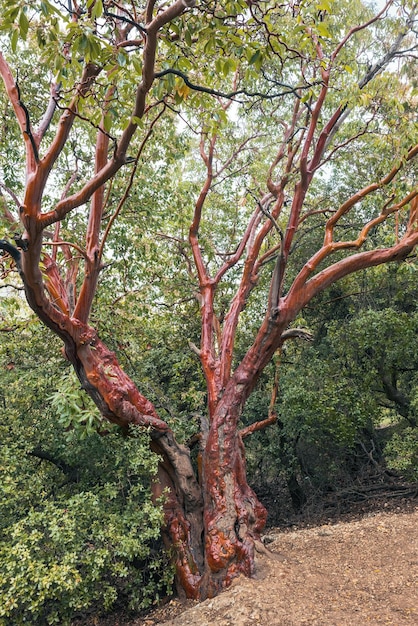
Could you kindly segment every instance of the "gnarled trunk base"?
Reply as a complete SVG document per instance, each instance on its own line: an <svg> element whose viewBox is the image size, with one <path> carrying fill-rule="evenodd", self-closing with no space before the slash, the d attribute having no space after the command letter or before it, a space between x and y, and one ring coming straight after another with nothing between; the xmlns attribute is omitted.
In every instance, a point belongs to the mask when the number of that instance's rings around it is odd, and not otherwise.
<svg viewBox="0 0 418 626"><path fill-rule="evenodd" d="M151 447L161 458L158 471L158 480L153 487L154 498L163 497L164 525L162 531L162 538L175 566L177 591L180 597L200 599L200 592L201 574L204 568L203 525L203 500L200 488L195 479L188 448L176 442L173 435L169 433L153 435Z"/></svg>
<svg viewBox="0 0 418 626"><path fill-rule="evenodd" d="M177 444L171 450L171 458L167 458L167 433L152 442L152 448L162 456L159 468L158 481L153 491L156 497L166 492L164 504L165 523L163 531L164 542L171 553L176 569L177 588L180 596L202 600L216 595L231 584L232 580L241 574L251 578L255 572L255 548L266 522L267 512L247 483L242 442L239 435L235 435L227 445L223 442L223 452L226 448L229 453L217 457L221 447L213 442L219 442L219 437L214 432L208 439L203 456L204 468L202 479L202 489L190 491L187 487L188 481L187 470L190 460L187 449ZM187 460L182 478L178 475L181 465L179 459L184 453ZM200 493L204 496L204 514L203 505Z"/></svg>
<svg viewBox="0 0 418 626"><path fill-rule="evenodd" d="M254 575L255 567L255 543L260 540L260 535L266 523L267 512L247 482L245 466L245 455L241 437L235 428L242 404L239 398L231 398L228 406L225 402L213 420L205 448L204 465L205 511L204 515L205 533L205 571L201 584L201 596L208 597L214 596L222 589L230 585L231 581L240 574L250 577Z"/></svg>

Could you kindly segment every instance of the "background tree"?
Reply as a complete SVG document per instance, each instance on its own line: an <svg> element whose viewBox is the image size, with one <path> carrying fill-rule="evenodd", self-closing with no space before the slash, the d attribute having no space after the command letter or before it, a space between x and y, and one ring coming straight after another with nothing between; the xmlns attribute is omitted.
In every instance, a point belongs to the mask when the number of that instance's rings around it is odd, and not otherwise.
<svg viewBox="0 0 418 626"><path fill-rule="evenodd" d="M25 169L10 168L2 189L16 205L23 230L16 247L2 239L1 248L10 254L19 271L29 305L42 322L62 340L66 357L103 417L129 433L133 425L148 430L152 449L160 458L155 497L166 490L164 538L174 549L178 583L191 598L213 595L240 573L253 574L254 549L266 521L266 512L247 482L243 438L275 421L275 386L270 411L264 418L241 428L242 409L266 367L287 340L307 337L297 325L299 312L316 296L338 280L362 269L409 258L418 241L418 203L414 169L418 148L414 109L414 78L416 8L413 2L388 2L377 12L359 2L287 3L203 2L197 6L185 0L159 6L155 2L117 3L97 0L64 8L44 0L39 3L6 2L1 25L10 32L10 47L0 57L0 72L4 81L6 118L13 109L25 151ZM182 278L198 298L201 320L200 346L191 338L191 349L200 359L206 383L207 416L201 418L199 452L196 471L187 445L178 442L171 427L147 396L143 395L94 328L94 305L99 283L117 263L124 281L123 297L146 284L149 245L151 266L153 243L139 238L140 253L127 247L127 236L142 230L144 205L147 220L162 224L165 243L161 260L169 264L168 245L175 260L166 274L175 287ZM29 62L34 43L42 55L42 64L24 80L18 66ZM126 206L132 211L132 231L117 229ZM144 271L141 278L130 270L139 257ZM18 163L19 152L11 128L11 153ZM183 180L163 176L166 167L172 175L186 169ZM190 313L184 303L177 302L173 314ZM168 188L152 193L154 183L166 180ZM155 281L150 281L149 293L159 294ZM375 233L387 235L383 246ZM28 100L35 77L37 90ZM13 211L8 207L6 216L13 222ZM179 277L179 258L185 263Z"/></svg>
<svg viewBox="0 0 418 626"><path fill-rule="evenodd" d="M416 259L412 256L407 262L381 266L347 277L314 298L304 310L299 322L310 329L311 341L286 344L263 374L247 403L242 418L245 426L268 412L272 382L279 373L280 391L276 401L277 422L264 431L253 435L246 443L248 474L252 484L269 511L269 524L286 523L293 510L310 515L328 505L346 506L344 498L370 498L370 481L376 497L396 488L408 490L401 482L402 478L415 479L416 447L415 407L417 366L415 357L416 329ZM397 469L397 477L390 469Z"/></svg>

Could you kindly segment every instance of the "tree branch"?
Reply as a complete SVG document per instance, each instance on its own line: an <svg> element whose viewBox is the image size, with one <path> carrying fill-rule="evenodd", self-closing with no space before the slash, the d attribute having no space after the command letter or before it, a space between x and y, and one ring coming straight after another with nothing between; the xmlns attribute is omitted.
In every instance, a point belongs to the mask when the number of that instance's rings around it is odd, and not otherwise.
<svg viewBox="0 0 418 626"><path fill-rule="evenodd" d="M86 234L86 246L85 269L84 279L80 289L79 295L76 306L72 316L82 322L87 323L94 297L96 292L99 273L101 268L100 251L100 231L104 208L104 187L102 184L92 195ZM102 117L96 137L95 158L95 174L99 173L106 165L108 160L109 138L108 134L104 132L105 117L115 90L115 85L111 84L108 88L106 93L103 110Z"/></svg>
<svg viewBox="0 0 418 626"><path fill-rule="evenodd" d="M204 135L202 135L200 145L200 155L206 166L207 170L206 179L195 205L193 220L189 230L189 239L193 254L195 264L199 278L199 282L201 286L208 282L209 278L203 259L202 253L200 249L198 237L202 214L203 206L209 192L213 178L213 159L214 149L216 142L216 134L209 140L208 153L205 152Z"/></svg>
<svg viewBox="0 0 418 626"><path fill-rule="evenodd" d="M305 288L300 288L297 293L293 289L293 285L286 297L290 299L297 298L299 310L316 295L333 283L354 272L393 261L402 261L410 254L418 243L418 230L406 234L397 244L392 247L358 253L339 261L323 270L314 276L306 283Z"/></svg>
<svg viewBox="0 0 418 626"><path fill-rule="evenodd" d="M258 91L252 92L245 89L240 89L229 92L224 92L193 83L189 78L187 74L179 70L172 68L168 68L154 74L154 78L158 79L168 75L174 75L180 77L191 90L222 98L239 102L236 97L243 94L249 98L258 98L264 100L272 100L291 94L293 94L299 101L302 97L300 92L311 88L312 84L306 85L302 85L294 87L285 83L274 82L276 84L285 88L285 90L281 92L272 94Z"/></svg>
<svg viewBox="0 0 418 626"><path fill-rule="evenodd" d="M28 454L41 460L47 461L55 466L65 474L70 482L78 482L80 474L80 469L68 464L64 461L58 457L56 457L50 453L43 450L38 446L28 453Z"/></svg>
<svg viewBox="0 0 418 626"><path fill-rule="evenodd" d="M312 342L314 338L313 334L309 331L305 329L301 328L291 328L286 330L281 334L281 338L283 343L290 339L300 339L305 341Z"/></svg>
<svg viewBox="0 0 418 626"><path fill-rule="evenodd" d="M27 116L25 110L21 105L19 88L14 79L10 68L1 51L0 52L0 71L6 90L9 99L13 107L19 126L24 138L26 150L26 167L27 175L35 170L34 155L30 135L26 133L27 127Z"/></svg>
<svg viewBox="0 0 418 626"><path fill-rule="evenodd" d="M255 432L262 430L271 425L277 422L277 414L273 413L265 419L254 423L240 430L239 433L242 439L247 437Z"/></svg>
<svg viewBox="0 0 418 626"><path fill-rule="evenodd" d="M86 251L76 244L68 241L55 240L53 241L46 241L43 245L59 247L72 247L78 251L81 256L85 259L87 259L87 256Z"/></svg>
<svg viewBox="0 0 418 626"><path fill-rule="evenodd" d="M49 103L44 115L40 122L37 130L34 134L35 139L38 146L39 146L41 141L49 127L53 117L55 111L57 107L57 101L59 93L59 87L55 83L51 83L51 95Z"/></svg>
<svg viewBox="0 0 418 626"><path fill-rule="evenodd" d="M138 165L144 149L153 132L154 127L157 122L165 112L165 105L151 123L150 127L147 132L139 148L130 176L128 184L122 196L114 213L109 220L101 242L99 253L99 258L102 259L105 244L112 226L119 215L125 203L128 198L133 184Z"/></svg>
<svg viewBox="0 0 418 626"><path fill-rule="evenodd" d="M23 132L29 139L30 144L32 149L34 161L38 164L39 162L38 144L35 139L31 129L30 117L28 109L24 103L21 98L20 87L18 83L18 79L16 77L16 85L18 100L17 102L23 111L25 116L25 127Z"/></svg>
<svg viewBox="0 0 418 626"><path fill-rule="evenodd" d="M86 95L96 77L100 74L101 68L95 64L89 63L84 67L80 83L77 88L77 91L69 106L61 116L58 129L52 142L41 162L41 169L33 185L28 186L28 194L30 194L30 203L28 200L28 205L37 206L40 201L47 179L52 168L62 151L66 143L77 113L79 100ZM39 225L41 229L59 220L56 219L49 219L47 218L56 212L54 210L49 214L39 215ZM61 200L62 204L66 200Z"/></svg>
<svg viewBox="0 0 418 626"><path fill-rule="evenodd" d="M325 245L333 243L333 235L335 226L341 218L344 215L350 211L356 204L375 191L380 189L390 183L399 171L403 168L405 164L414 159L418 154L418 144L409 150L405 158L392 168L388 174L375 183L373 183L365 187L352 196L347 200L341 206L328 220L326 226L326 231L324 241ZM410 200L416 194L414 193Z"/></svg>

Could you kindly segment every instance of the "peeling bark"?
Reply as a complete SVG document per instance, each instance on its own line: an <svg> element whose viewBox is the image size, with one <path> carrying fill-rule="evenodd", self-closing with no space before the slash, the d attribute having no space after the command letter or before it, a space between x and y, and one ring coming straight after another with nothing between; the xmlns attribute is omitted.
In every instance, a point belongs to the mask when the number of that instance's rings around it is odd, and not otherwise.
<svg viewBox="0 0 418 626"><path fill-rule="evenodd" d="M206 442L203 460L205 547L206 566L201 586L201 597L211 597L230 584L233 579L240 574L250 576L254 575L254 544L258 541L266 522L267 512L247 482L245 463L245 451L237 427L249 385L235 385L231 381L214 414Z"/></svg>
<svg viewBox="0 0 418 626"><path fill-rule="evenodd" d="M297 231L313 215L325 214L327 209L303 212L308 190L318 168L329 160L324 152L345 119L343 105L331 113L324 110L337 56L353 35L381 18L386 7L365 23L351 27L330 55L323 52L320 37L307 28L315 53L313 57L321 78L317 99L312 106L291 89L295 96L292 114L280 122L284 129L267 173L266 189L255 200L255 206L234 252L210 274L199 235L205 204L217 176L228 168L249 140L244 141L223 165L219 163L223 151L215 151L218 130L202 130L199 154L207 170L188 233L198 281L202 333L200 349L195 347L206 379L208 402L208 429L201 435L200 472L195 470L187 447L177 442L174 435L154 407L122 369L114 353L103 343L88 322L101 268L101 258L106 237L128 194L129 185L104 233L105 186L125 164L139 120L147 114L147 97L155 79L165 72L155 72L159 30L194 4L193 0L179 0L156 7L152 0L145 7L145 27L140 27L142 37L138 44L132 39L122 42L120 24L115 31L118 44L142 48L142 73L137 83L126 123L111 154L103 117L99 127L92 162L96 163L92 176L69 196L70 184L52 209L42 213L42 200L49 176L59 158L77 119L79 103L105 70L93 63L84 64L47 149L42 157L41 144L56 108L56 86L52 87L49 103L37 132L31 129L28 111L20 99L20 90L4 57L0 52L0 73L22 134L25 152L26 188L19 218L25 230L21 252L7 242L0 240L0 249L10 252L19 270L29 305L42 322L63 341L65 356L72 365L82 385L107 420L119 425L127 435L133 425L148 430L152 449L160 458L154 498L163 497L164 519L163 537L175 563L178 589L188 597L203 599L217 594L239 574L254 575L254 551L266 521L266 511L247 482L243 438L275 421L274 406L270 406L269 417L239 431L239 422L243 407L263 370L286 339L295 338L310 339L309 332L289 327L303 307L316 295L341 278L362 269L406 258L418 243L418 187L414 187L394 204L382 201L380 213L365 221L355 239L347 241L336 240L339 221L376 192L383 194L402 169L418 156L418 145L411 146L404 158L395 160L384 177L365 186L343 202L324 223L324 243L302 266L289 286L286 274ZM235 341L240 318L265 263L277 256L263 320L240 364L234 366ZM69 242L59 242L59 222L81 205L89 206L85 244L72 243L84 261L84 277L76 294L78 265L69 251ZM392 215L397 215L409 205L409 222L391 247L360 251L370 233ZM216 317L215 295L223 277L231 270L237 272L242 269L232 301L222 320ZM61 247L68 265L67 278L61 277L56 261L56 249L50 258L42 252L42 232L47 226L57 224L53 244ZM397 39L386 56L359 83L360 89L392 59L415 19L412 12L406 29ZM383 381L387 395L407 411L407 404L391 381ZM108 74L109 84L102 111L103 115L117 88ZM149 139L159 115L148 125L138 156ZM344 252L346 256L333 263L332 254ZM218 101L224 113L233 102ZM292 197L286 210L285 195ZM234 89L240 76L236 71ZM335 156L338 146L330 154Z"/></svg>

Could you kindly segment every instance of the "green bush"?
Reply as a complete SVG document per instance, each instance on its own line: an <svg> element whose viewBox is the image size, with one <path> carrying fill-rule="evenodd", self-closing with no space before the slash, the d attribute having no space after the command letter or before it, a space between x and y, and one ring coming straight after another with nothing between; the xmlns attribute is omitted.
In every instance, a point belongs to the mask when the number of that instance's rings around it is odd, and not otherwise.
<svg viewBox="0 0 418 626"><path fill-rule="evenodd" d="M0 423L0 626L58 624L69 624L76 616L109 611L120 603L133 611L145 608L170 588L173 572L160 548L162 509L151 502L151 485L157 469L158 458L150 450L148 433L136 428L129 437L123 437L116 427L101 422L100 415L66 365L49 357L45 349L48 339L45 329L27 319L11 341L7 332L0 333L0 370L2 374L0 401L3 416Z"/></svg>
<svg viewBox="0 0 418 626"><path fill-rule="evenodd" d="M147 433L125 439L116 432L102 438L94 432L81 440L74 437L61 452L61 463L68 473L71 463L77 471L66 475L48 460L38 458L20 446L0 446L0 466L3 475L0 485L0 502L5 514L0 520L0 624L18 626L22 624L69 624L75 616L93 611L99 613L109 611L120 601L129 610L136 611L147 607L162 594L166 595L172 583L172 570L159 546L162 507L155 506L151 500L150 485L156 470L156 457L150 452ZM57 441L55 453L61 448Z"/></svg>
<svg viewBox="0 0 418 626"><path fill-rule="evenodd" d="M152 554L152 544L158 536L162 513L148 501L137 507L133 501L121 511L115 503L116 491L109 487L99 493L85 492L61 502L46 501L38 510L33 510L8 528L0 545L1 578L0 583L0 623L18 625L27 623L66 624L79 612L91 609L108 611L120 597L126 598L127 608L136 610L149 606L161 591L165 593L171 582L171 572L161 555Z"/></svg>
<svg viewBox="0 0 418 626"><path fill-rule="evenodd" d="M394 433L388 442L385 447L385 454L388 467L395 470L403 475L407 480L418 481L418 428L407 427L400 432Z"/></svg>

